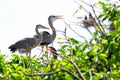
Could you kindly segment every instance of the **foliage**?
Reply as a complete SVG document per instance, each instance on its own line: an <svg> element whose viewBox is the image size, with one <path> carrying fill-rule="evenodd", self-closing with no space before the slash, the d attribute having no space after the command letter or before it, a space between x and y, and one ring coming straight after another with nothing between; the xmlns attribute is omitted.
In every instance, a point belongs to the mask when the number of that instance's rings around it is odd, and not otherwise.
<svg viewBox="0 0 120 80"><path fill-rule="evenodd" d="M45 54L43 58L38 58L34 57L30 58L26 56L22 56L22 57L16 54L12 54L12 56L11 60L7 61L5 55L0 54L0 80L118 80L120 77L120 14L119 9L118 11L120 5L104 3L102 2L100 2L96 5L100 5L102 7L103 11L104 12L100 14L98 18L101 19L102 17L102 21L108 20L109 21L114 23L116 29L113 31L105 32L99 36L99 29L98 31L96 27L96 32L94 32L93 37L91 40L87 41L79 42L81 41L74 39L76 38L71 38L65 37L65 40L67 40L67 43L61 45L61 47L59 51L58 52L58 59L54 59L53 57L47 57L48 52L41 52Z"/></svg>

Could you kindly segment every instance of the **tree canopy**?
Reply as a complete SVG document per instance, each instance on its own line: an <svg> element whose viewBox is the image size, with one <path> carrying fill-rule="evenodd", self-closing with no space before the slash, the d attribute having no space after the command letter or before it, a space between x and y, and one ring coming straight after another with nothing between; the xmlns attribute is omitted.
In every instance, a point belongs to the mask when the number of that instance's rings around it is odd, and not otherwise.
<svg viewBox="0 0 120 80"><path fill-rule="evenodd" d="M45 54L43 58L38 58L34 57L30 58L30 62L28 56L22 56L22 57L16 54L10 54L12 55L12 59L8 61L6 61L6 59L5 55L0 54L0 80L116 80L120 79L120 3L119 1L115 2L109 1L104 2L100 1L96 2L97 3L90 4L81 0L79 0L78 3L79 4L79 8L75 11L74 15L75 15L82 11L86 12L88 14L89 18L86 17L85 20L84 20L80 18L81 24L83 24L83 27L89 31L92 36L91 40L86 40L84 36L81 36L79 32L74 31L72 26L65 22L68 28L70 28L73 32L79 36L79 38L83 38L85 40L81 42L73 37L73 38L68 37L66 34L66 29L63 33L64 37L60 37L59 39L60 41L64 40L65 42L59 45L61 45L61 46L59 50L57 50L57 59L53 58L55 57L50 57L46 56L50 53L46 52L41 52ZM95 28L95 32L93 33L89 30L90 26ZM84 5L88 5L91 11L87 10Z"/></svg>

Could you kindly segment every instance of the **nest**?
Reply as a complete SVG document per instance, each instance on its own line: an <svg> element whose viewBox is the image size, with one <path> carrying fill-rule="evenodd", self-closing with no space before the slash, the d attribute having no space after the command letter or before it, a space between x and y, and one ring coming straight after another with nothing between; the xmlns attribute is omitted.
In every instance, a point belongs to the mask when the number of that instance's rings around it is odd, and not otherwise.
<svg viewBox="0 0 120 80"><path fill-rule="evenodd" d="M115 27L113 23L111 23L108 29L112 31L115 30Z"/></svg>
<svg viewBox="0 0 120 80"><path fill-rule="evenodd" d="M92 16L91 12L90 14L89 12L89 17L88 19L86 15L85 17L85 21L84 19L83 22L84 26L88 28L88 27L95 26L96 25L95 20Z"/></svg>

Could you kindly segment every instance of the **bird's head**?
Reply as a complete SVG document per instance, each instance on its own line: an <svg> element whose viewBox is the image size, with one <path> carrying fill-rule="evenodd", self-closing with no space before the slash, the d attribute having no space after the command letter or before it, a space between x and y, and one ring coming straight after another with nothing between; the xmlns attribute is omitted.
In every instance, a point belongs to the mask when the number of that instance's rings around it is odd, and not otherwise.
<svg viewBox="0 0 120 80"><path fill-rule="evenodd" d="M85 14L85 20L87 20L87 16Z"/></svg>
<svg viewBox="0 0 120 80"><path fill-rule="evenodd" d="M49 20L53 22L54 20L59 19L63 19L63 17L61 16L50 15L48 19Z"/></svg>
<svg viewBox="0 0 120 80"><path fill-rule="evenodd" d="M57 53L57 50L53 47L49 47L46 49L52 53Z"/></svg>

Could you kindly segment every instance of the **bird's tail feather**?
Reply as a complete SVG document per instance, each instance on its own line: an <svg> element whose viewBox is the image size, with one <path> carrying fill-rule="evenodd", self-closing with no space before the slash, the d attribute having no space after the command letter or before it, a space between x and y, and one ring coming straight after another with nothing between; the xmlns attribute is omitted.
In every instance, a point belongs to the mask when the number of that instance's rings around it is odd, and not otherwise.
<svg viewBox="0 0 120 80"><path fill-rule="evenodd" d="M10 49L10 50L13 54L16 50L14 43L13 45L9 46L8 49Z"/></svg>

